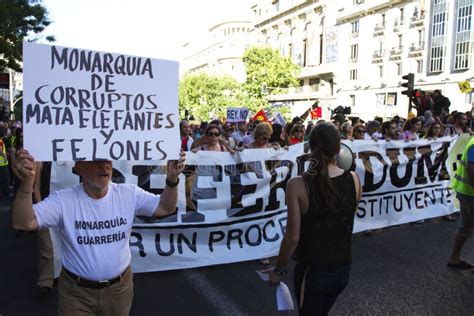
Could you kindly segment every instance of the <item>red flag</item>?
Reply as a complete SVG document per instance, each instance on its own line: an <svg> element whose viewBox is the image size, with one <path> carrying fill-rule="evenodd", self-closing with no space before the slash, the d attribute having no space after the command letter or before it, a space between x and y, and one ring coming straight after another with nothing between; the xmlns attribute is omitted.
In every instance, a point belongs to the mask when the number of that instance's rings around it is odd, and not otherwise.
<svg viewBox="0 0 474 316"><path fill-rule="evenodd" d="M268 120L263 110L263 109L259 111L258 111L253 118L254 122L255 120L257 121L264 122L268 122Z"/></svg>
<svg viewBox="0 0 474 316"><path fill-rule="evenodd" d="M311 119L320 118L322 117L322 108L320 107L318 107L314 110L312 110L310 111Z"/></svg>

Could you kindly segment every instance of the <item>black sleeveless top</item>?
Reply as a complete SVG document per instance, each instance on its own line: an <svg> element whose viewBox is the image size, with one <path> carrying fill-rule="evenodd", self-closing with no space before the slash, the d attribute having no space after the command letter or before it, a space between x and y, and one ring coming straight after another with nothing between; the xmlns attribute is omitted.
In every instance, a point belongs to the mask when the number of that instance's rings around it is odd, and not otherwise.
<svg viewBox="0 0 474 316"><path fill-rule="evenodd" d="M336 198L334 202L334 208L329 210L322 215L315 215L315 210L318 206L316 195L316 203L312 204L314 192L309 192L309 208L306 214L301 217L301 224L300 239L293 257L298 262L316 268L335 268L352 263L351 245L356 205L356 190L353 178L349 171L345 171L342 175L332 178L331 181L336 193Z"/></svg>

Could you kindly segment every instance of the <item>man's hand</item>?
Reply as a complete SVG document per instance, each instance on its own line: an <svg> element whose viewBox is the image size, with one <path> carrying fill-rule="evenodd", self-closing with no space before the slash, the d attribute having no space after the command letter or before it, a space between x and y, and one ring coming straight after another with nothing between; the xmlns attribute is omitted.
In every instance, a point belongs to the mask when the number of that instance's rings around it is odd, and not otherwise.
<svg viewBox="0 0 474 316"><path fill-rule="evenodd" d="M180 155L180 159L178 160L173 160L168 162L168 177L173 181L177 180L179 176L183 170L185 166L185 159L186 153L182 150L181 149Z"/></svg>
<svg viewBox="0 0 474 316"><path fill-rule="evenodd" d="M14 168L17 172L17 174L21 181L32 185L34 183L36 172L34 157L30 155L28 151L24 149L19 149L16 154L13 162Z"/></svg>
<svg viewBox="0 0 474 316"><path fill-rule="evenodd" d="M270 269L267 269L259 272L265 273L269 275L269 278L268 282L269 286L275 287L279 285L280 284L281 276L276 275L273 268L268 268Z"/></svg>

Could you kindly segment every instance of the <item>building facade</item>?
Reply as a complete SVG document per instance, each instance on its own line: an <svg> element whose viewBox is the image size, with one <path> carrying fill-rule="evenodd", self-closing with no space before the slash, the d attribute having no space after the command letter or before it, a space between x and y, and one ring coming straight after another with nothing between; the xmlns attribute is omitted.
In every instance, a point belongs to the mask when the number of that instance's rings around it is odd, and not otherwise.
<svg viewBox="0 0 474 316"><path fill-rule="evenodd" d="M415 74L415 87L429 92L438 89L452 101L451 110L470 111L474 93L461 94L457 82L467 80L474 84L473 52L474 32L472 24L474 0L433 0L429 1L383 0L342 0L338 1L296 0L260 0L251 7L255 17L254 30L260 44L270 45L302 67L300 78L300 87L288 90L288 94L268 97L270 102L281 103L292 107L294 116L303 113L316 99L326 110L340 105L352 107L353 115L368 119L378 116L389 117L396 115L406 116L408 109L408 98L401 93L402 76L411 72Z"/></svg>
<svg viewBox="0 0 474 316"><path fill-rule="evenodd" d="M245 69L242 59L245 49L254 42L251 33L252 25L250 21L228 21L218 24L210 28L205 41L193 42L188 43L183 47L185 50L185 57L181 64L181 75L188 73L204 72L215 75L228 75L240 82L244 82L246 78Z"/></svg>
<svg viewBox="0 0 474 316"><path fill-rule="evenodd" d="M185 48L187 57L182 61L181 73L204 71L213 74L228 74L242 83L245 79L245 70L242 61L243 52L249 45L267 45L277 49L301 68L299 87L288 89L284 95L268 95L268 101L276 106L289 106L293 115L300 115L316 102L323 108L323 117L328 118L332 109L340 105L352 107L352 115L368 120L375 116L390 117L397 115L406 117L408 109L408 98L402 94L402 76L411 73L415 73L415 88L431 92L438 89L451 100L451 110L469 111L474 100L474 93L460 93L458 82L469 80L474 87L474 23L473 18L474 0L255 0L251 8L253 21L229 21L215 25L209 31L208 41L188 44Z"/></svg>

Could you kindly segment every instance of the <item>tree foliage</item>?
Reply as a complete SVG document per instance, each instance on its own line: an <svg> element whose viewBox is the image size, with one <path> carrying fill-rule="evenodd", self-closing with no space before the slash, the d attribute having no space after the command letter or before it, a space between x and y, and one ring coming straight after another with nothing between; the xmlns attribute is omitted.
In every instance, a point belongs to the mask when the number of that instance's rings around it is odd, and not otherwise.
<svg viewBox="0 0 474 316"><path fill-rule="evenodd" d="M241 107L240 103L245 96L245 92L241 90L241 85L233 78L229 76L213 76L202 72L197 74L187 74L181 79L179 87L179 105L181 117L183 117L186 111L197 120L204 121L210 121L212 113L216 115L220 118L225 117L227 107Z"/></svg>
<svg viewBox="0 0 474 316"><path fill-rule="evenodd" d="M254 47L245 51L243 59L248 78L244 84L240 84L230 76L214 76L203 73L185 75L181 80L179 90L179 102L181 118L186 111L197 120L206 121L210 120L210 114L215 114L221 118L226 116L226 107L244 107L255 113L262 108L269 108L268 103L261 91L261 86L264 82L269 88L269 94L280 94L286 92L285 89L298 84L299 67L292 63L290 59L284 57L276 50L269 48ZM282 107L271 112L278 111L285 115L290 110Z"/></svg>
<svg viewBox="0 0 474 316"><path fill-rule="evenodd" d="M278 50L267 47L250 47L245 52L243 57L247 78L244 85L245 89L251 97L260 102L262 107L267 107L265 96L262 92L262 85L266 84L268 94L280 94L285 93L285 89L299 85L298 78L300 68L292 62L290 58L282 56Z"/></svg>
<svg viewBox="0 0 474 316"><path fill-rule="evenodd" d="M0 0L0 70L10 68L16 71L21 71L21 67L20 63L22 59L22 44L25 39L34 41L38 39L38 34L42 32L51 22L48 18L46 9L39 4L31 4L26 0ZM53 41L54 37L48 36L45 40Z"/></svg>

